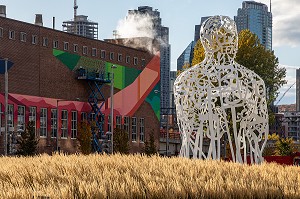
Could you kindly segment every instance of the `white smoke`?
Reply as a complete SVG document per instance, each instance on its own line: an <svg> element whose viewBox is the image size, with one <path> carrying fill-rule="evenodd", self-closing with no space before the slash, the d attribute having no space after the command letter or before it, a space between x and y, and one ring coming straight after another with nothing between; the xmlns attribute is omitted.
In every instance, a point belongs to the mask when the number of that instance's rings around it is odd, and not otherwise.
<svg viewBox="0 0 300 199"><path fill-rule="evenodd" d="M121 38L125 38L142 37L146 37L154 39L155 33L153 27L153 18L147 14L137 14L135 15L130 15L126 17L118 22L117 31L118 36Z"/></svg>
<svg viewBox="0 0 300 199"><path fill-rule="evenodd" d="M155 29L154 28L153 17L147 14L138 14L130 15L119 21L117 26L116 31L115 39L122 39L123 45L135 48L143 49L155 54L159 51L159 47L158 43L153 40L156 39L161 45L161 42L159 38L157 38Z"/></svg>

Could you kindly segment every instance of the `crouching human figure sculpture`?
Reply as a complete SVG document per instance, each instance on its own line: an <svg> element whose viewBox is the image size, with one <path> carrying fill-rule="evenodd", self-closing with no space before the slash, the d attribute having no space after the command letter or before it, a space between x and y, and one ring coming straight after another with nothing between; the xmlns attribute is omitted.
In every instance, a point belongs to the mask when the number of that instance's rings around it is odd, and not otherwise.
<svg viewBox="0 0 300 199"><path fill-rule="evenodd" d="M247 156L250 156L251 162L259 163L263 161L262 154L267 138L268 132L268 117L267 106L265 96L265 88L264 81L256 74L252 71L240 65L234 61L237 52L238 42L238 37L235 22L227 16L215 16L206 20L201 27L200 38L205 51L205 59L201 63L190 68L179 75L176 80L174 86L174 90L175 100L178 122L181 134L182 143L180 155L186 157L190 157L204 159L220 159L221 155L221 145L226 138L230 149L232 160L238 162L242 163L247 161ZM204 140L208 140L208 149L204 151L203 146Z"/></svg>

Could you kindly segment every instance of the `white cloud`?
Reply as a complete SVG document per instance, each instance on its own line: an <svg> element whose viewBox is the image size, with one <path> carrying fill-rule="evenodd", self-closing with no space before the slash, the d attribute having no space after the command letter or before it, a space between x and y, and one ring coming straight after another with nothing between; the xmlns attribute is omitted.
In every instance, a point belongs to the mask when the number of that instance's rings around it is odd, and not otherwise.
<svg viewBox="0 0 300 199"><path fill-rule="evenodd" d="M279 46L287 46L296 47L300 46L300 28L299 23L300 15L300 1L298 0L273 0L272 3L273 25L273 45L278 47ZM270 0L260 0L265 4L269 5Z"/></svg>

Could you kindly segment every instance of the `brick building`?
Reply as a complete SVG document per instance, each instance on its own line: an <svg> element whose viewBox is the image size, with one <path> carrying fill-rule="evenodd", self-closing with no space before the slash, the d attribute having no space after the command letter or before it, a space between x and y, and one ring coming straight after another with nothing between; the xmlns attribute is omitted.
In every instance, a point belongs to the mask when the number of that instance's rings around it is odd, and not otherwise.
<svg viewBox="0 0 300 199"><path fill-rule="evenodd" d="M131 152L139 152L148 138L148 134L153 131L158 145L159 137L160 96L154 90L159 89L160 73L159 55L153 55L145 51L87 38L48 28L11 19L0 16L0 58L7 58L15 64L8 71L9 92L8 125L16 131L24 130L26 124L30 119L35 122L36 132L39 142L38 148L39 152L53 153L57 143L62 151L69 153L77 152L77 123L86 118L91 109L88 100L90 90L87 82L83 80L78 80L76 72L78 68L104 68L106 76L110 71L112 63L118 67L114 69L115 79L114 106L115 126L124 128L129 132ZM108 131L109 126L108 117L110 110L109 98L110 94L110 84L105 84L101 89L106 100L100 111L105 114L104 131ZM0 94L1 112L4 112L4 75L0 75ZM3 153L3 133L1 133L1 140L0 153ZM1 114L1 126L4 127L4 114ZM58 144L56 141L57 129L59 129L58 134ZM59 115L59 120L57 120L57 106Z"/></svg>

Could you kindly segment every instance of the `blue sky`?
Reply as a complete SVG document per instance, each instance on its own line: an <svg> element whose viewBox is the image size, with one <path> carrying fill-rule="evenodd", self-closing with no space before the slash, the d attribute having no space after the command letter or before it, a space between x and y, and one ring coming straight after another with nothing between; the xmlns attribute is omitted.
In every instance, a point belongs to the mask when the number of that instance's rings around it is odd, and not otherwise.
<svg viewBox="0 0 300 199"><path fill-rule="evenodd" d="M116 29L118 22L126 16L129 9L137 9L138 6L150 6L160 11L163 25L169 27L170 33L171 55L171 69L175 71L177 58L194 37L194 26L200 23L201 16L220 15L226 15L233 18L242 4L242 0L172 0L102 0L77 0L78 7L78 14L88 15L90 20L94 21L99 23L99 39L112 38L112 31ZM280 64L287 68L287 76L288 84L283 86L279 98L295 81L295 69L300 67L300 28L299 24L300 14L300 0L272 0L273 26L273 48L276 55L279 59ZM43 14L44 26L48 27L52 27L52 17L56 17L56 29L61 30L62 21L73 18L73 0L13 0L0 0L0 4L7 6L7 17L26 22L33 23L36 14ZM279 104L286 104L295 103L295 86L293 86ZM269 5L269 0L258 1Z"/></svg>

